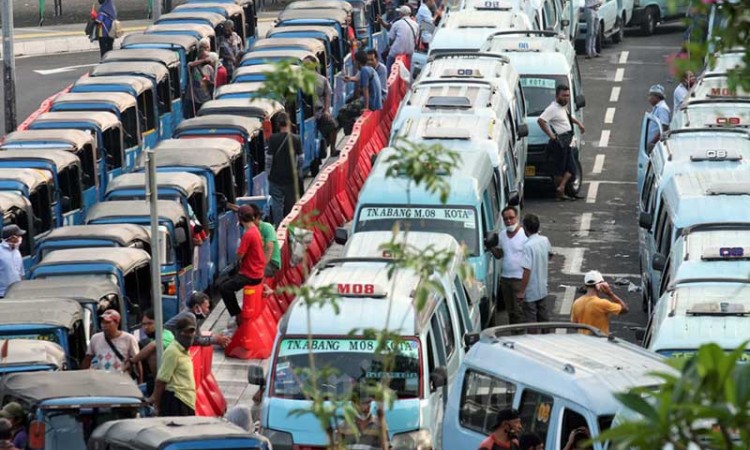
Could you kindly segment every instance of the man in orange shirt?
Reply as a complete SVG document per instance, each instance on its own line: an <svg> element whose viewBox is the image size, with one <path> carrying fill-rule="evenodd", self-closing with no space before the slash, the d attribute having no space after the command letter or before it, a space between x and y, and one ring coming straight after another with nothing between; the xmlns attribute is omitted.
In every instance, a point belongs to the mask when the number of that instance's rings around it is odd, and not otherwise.
<svg viewBox="0 0 750 450"><path fill-rule="evenodd" d="M610 316L623 314L629 311L627 304L614 293L610 287L604 280L600 272L596 271L591 271L585 274L584 281L587 289L586 294L575 300L572 306L571 317L571 322L588 325L597 328L606 334L610 334ZM581 331L581 333L588 334L588 331ZM600 295L606 296L607 298L601 298Z"/></svg>

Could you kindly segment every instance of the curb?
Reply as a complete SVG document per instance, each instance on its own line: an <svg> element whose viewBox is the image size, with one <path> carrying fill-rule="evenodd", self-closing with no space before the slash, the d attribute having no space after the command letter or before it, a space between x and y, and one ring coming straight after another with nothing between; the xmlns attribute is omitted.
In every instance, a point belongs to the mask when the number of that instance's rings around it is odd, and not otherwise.
<svg viewBox="0 0 750 450"><path fill-rule="evenodd" d="M84 35L79 37L66 37L50 39L43 39L14 42L14 56L18 57L25 56L35 56L77 52L98 50L99 46L96 41L92 42ZM122 39L115 40L115 46L119 46Z"/></svg>

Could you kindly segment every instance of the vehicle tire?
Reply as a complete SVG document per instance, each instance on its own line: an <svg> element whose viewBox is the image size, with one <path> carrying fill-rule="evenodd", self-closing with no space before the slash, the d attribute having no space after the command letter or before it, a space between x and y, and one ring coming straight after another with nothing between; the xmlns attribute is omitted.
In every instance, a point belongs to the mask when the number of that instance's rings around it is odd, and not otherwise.
<svg viewBox="0 0 750 450"><path fill-rule="evenodd" d="M640 29L643 35L649 36L653 34L657 25L658 19L658 13L652 8L647 8L644 13L640 26Z"/></svg>
<svg viewBox="0 0 750 450"><path fill-rule="evenodd" d="M596 40L595 49L595 50L597 54L601 54L605 39L604 28L604 24L603 21L600 25L598 35Z"/></svg>
<svg viewBox="0 0 750 450"><path fill-rule="evenodd" d="M567 185L565 190L565 194L570 197L577 196L581 190L582 182L582 168L579 157L575 157L576 170L576 174L575 178L570 180Z"/></svg>
<svg viewBox="0 0 750 450"><path fill-rule="evenodd" d="M617 44L622 42L624 38L625 32L625 21L624 17L620 17L616 19L615 27L617 28L617 32L612 35L612 39L613 43Z"/></svg>
<svg viewBox="0 0 750 450"><path fill-rule="evenodd" d="M585 40L577 39L574 41L574 45L576 53L577 54L581 55L586 53L586 49Z"/></svg>

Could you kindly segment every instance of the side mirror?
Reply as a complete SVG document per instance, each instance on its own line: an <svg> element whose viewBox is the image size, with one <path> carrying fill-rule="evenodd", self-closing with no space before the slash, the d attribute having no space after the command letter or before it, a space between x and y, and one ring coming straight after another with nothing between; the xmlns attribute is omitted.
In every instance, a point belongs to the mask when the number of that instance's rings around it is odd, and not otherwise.
<svg viewBox="0 0 750 450"><path fill-rule="evenodd" d="M430 375L430 386L431 392L433 392L440 388L445 386L447 382L447 371L445 367L439 366L441 367L436 367Z"/></svg>
<svg viewBox="0 0 750 450"><path fill-rule="evenodd" d="M575 96L575 103L576 109L584 108L586 105L586 100L584 94L580 94Z"/></svg>
<svg viewBox="0 0 750 450"><path fill-rule="evenodd" d="M566 19L562 19L564 20L561 20L561 26L564 27L568 27L570 24L570 20Z"/></svg>
<svg viewBox="0 0 750 450"><path fill-rule="evenodd" d="M31 422L29 427L28 440L28 447L32 449L44 449L45 445L45 441L46 427L44 422L39 421L35 420Z"/></svg>
<svg viewBox="0 0 750 450"><path fill-rule="evenodd" d="M63 211L69 211L71 207L72 201L71 203L71 198L67 196L62 196L60 200L60 204Z"/></svg>
<svg viewBox="0 0 750 450"><path fill-rule="evenodd" d="M186 242L187 240L187 236L184 228L175 228L175 239L177 243L178 244L182 244Z"/></svg>
<svg viewBox="0 0 750 450"><path fill-rule="evenodd" d="M511 206L518 206L520 203L520 197L518 192L513 190L510 194L508 201L508 205Z"/></svg>
<svg viewBox="0 0 750 450"><path fill-rule="evenodd" d="M639 226L647 230L650 230L652 226L653 222L653 215L649 213L643 212L642 211L639 215Z"/></svg>
<svg viewBox="0 0 750 450"><path fill-rule="evenodd" d="M340 227L336 229L334 237L334 242L337 244L341 245L345 245L348 240L349 235L349 231L342 227Z"/></svg>
<svg viewBox="0 0 750 450"><path fill-rule="evenodd" d="M518 130L518 135L519 139L522 138L526 137L530 134L529 133L528 125L524 123L524 124L519 125Z"/></svg>
<svg viewBox="0 0 750 450"><path fill-rule="evenodd" d="M484 244L485 248L490 248L495 247L498 245L499 241L499 237L497 233L495 232L492 232L488 233L484 240Z"/></svg>
<svg viewBox="0 0 750 450"><path fill-rule="evenodd" d="M666 258L663 254L659 253L655 253L652 258L652 266L653 270L660 272L662 272L663 271L666 264Z"/></svg>
<svg viewBox="0 0 750 450"><path fill-rule="evenodd" d="M480 334L478 333L466 333L463 338L465 348L468 349L480 340Z"/></svg>
<svg viewBox="0 0 750 450"><path fill-rule="evenodd" d="M262 366L258 365L250 365L248 368L248 382L249 384L258 386L262 389L265 385L265 375Z"/></svg>

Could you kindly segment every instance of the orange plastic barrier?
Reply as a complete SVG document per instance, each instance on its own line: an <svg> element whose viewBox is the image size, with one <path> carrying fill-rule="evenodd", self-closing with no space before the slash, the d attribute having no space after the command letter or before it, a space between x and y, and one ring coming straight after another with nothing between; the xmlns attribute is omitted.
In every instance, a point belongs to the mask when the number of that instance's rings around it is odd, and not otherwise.
<svg viewBox="0 0 750 450"><path fill-rule="evenodd" d="M192 346L189 350L193 362L194 370L194 376L196 387L196 415L201 416L223 416L226 411L227 407L226 401L211 371L211 367L213 358L213 348L209 346L205 347L199 346Z"/></svg>
<svg viewBox="0 0 750 450"><path fill-rule="evenodd" d="M277 321L263 300L263 283L255 286L246 286L243 290L243 306L240 314L242 321L225 350L225 356L242 359L264 359L270 356L276 331Z"/></svg>

